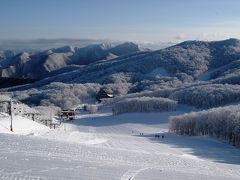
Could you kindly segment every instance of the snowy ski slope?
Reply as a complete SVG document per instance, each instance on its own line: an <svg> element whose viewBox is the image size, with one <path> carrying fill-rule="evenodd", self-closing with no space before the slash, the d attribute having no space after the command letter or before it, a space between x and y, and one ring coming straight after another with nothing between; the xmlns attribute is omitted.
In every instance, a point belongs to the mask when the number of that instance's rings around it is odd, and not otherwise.
<svg viewBox="0 0 240 180"><path fill-rule="evenodd" d="M112 116L106 108L96 114L86 115L79 115L77 120L64 124L57 130L34 129L39 132L34 134L13 132L13 135L5 132L1 128L0 139L0 179L84 179L82 180L91 179L110 180L114 179L125 180L142 180L151 179L155 180L164 179L191 179L236 180L240 179L240 150L217 140L206 137L189 137L179 136L168 133L168 117L172 115L180 114L194 110L192 108L180 105L176 112L142 113L125 114L117 116ZM156 134L160 134L159 138L155 137Z"/></svg>

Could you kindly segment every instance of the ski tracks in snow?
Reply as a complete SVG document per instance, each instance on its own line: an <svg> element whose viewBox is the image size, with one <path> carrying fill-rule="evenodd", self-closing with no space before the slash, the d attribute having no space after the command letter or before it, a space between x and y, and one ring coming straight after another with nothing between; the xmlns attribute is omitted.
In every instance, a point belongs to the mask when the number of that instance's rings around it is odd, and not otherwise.
<svg viewBox="0 0 240 180"><path fill-rule="evenodd" d="M152 167L142 167L144 168L136 169L130 169L125 173L122 175L121 180L133 180L135 176L136 177L140 172L142 172L149 169L158 169L160 168Z"/></svg>

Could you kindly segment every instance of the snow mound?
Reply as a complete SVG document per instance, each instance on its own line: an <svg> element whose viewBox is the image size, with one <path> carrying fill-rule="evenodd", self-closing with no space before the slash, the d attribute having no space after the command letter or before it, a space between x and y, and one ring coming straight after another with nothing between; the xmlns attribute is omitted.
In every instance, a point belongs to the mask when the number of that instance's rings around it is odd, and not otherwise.
<svg viewBox="0 0 240 180"><path fill-rule="evenodd" d="M49 130L49 128L43 125L26 118L19 116L13 116L13 132L10 131L10 116L9 116L6 114L1 113L0 118L0 133L11 133L25 135L37 135L45 132Z"/></svg>

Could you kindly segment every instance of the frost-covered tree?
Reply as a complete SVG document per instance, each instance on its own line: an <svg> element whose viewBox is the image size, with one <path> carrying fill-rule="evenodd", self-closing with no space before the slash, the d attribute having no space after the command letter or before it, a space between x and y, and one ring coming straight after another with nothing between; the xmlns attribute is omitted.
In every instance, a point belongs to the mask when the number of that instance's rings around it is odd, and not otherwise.
<svg viewBox="0 0 240 180"><path fill-rule="evenodd" d="M240 105L236 105L234 106L229 106L211 109L203 111L198 112L194 112L178 116L170 117L170 128L169 126L170 131L182 135L189 135L193 136L200 135L207 135L215 137L223 140L233 145L240 146Z"/></svg>
<svg viewBox="0 0 240 180"><path fill-rule="evenodd" d="M171 111L175 110L176 106L177 106L177 102L166 98L147 97L146 97L143 97L139 98L128 98L113 104L112 110L114 114L119 114L133 112L147 112L166 111Z"/></svg>
<svg viewBox="0 0 240 180"><path fill-rule="evenodd" d="M37 119L41 120L39 121L46 120L51 120L53 117L54 116L59 114L61 110L59 107L53 106L35 106L37 107L33 108L39 112L39 114L37 114Z"/></svg>
<svg viewBox="0 0 240 180"><path fill-rule="evenodd" d="M112 84L107 84L103 85L103 89L106 90L106 91L111 93L115 95L114 96L124 95L128 93L132 85L131 83L113 83L115 84L110 83Z"/></svg>
<svg viewBox="0 0 240 180"><path fill-rule="evenodd" d="M0 112L4 112L4 113L8 112L9 104L8 102L10 102L12 98L7 95L3 95L5 94L1 95L0 96Z"/></svg>
<svg viewBox="0 0 240 180"><path fill-rule="evenodd" d="M89 113L93 114L93 113L97 112L98 109L96 105L86 105L86 109Z"/></svg>
<svg viewBox="0 0 240 180"><path fill-rule="evenodd" d="M107 104L108 105L116 103L120 101L122 101L126 99L134 98L151 97L159 97L166 98L175 90L171 88L167 88L165 89L161 89L153 91L143 91L139 93L133 93L120 96L117 96L113 98L109 99L103 99L103 104Z"/></svg>
<svg viewBox="0 0 240 180"><path fill-rule="evenodd" d="M169 96L169 98L176 100L181 103L186 104L192 105L196 107L203 108L208 108L215 107L238 101L240 100L240 85L216 84L199 84L199 85L195 83L187 87L182 87L178 89Z"/></svg>
<svg viewBox="0 0 240 180"><path fill-rule="evenodd" d="M27 116L31 114L35 114L39 113L38 111L33 108L32 108L25 104L18 102L14 102L13 105L13 113L16 115Z"/></svg>
<svg viewBox="0 0 240 180"><path fill-rule="evenodd" d="M31 89L19 92L19 91L14 93L14 96L23 102L33 105L53 106L57 106L62 108L63 109L68 109L77 106L82 100L94 98L95 99L96 94L99 90L101 87L101 85L97 84L88 83L84 84L68 84L57 82L55 82L41 88L35 89Z"/></svg>

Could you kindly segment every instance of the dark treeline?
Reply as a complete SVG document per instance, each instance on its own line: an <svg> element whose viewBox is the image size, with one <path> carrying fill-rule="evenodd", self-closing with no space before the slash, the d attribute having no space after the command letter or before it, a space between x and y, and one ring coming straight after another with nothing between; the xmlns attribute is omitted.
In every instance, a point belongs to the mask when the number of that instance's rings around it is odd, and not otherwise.
<svg viewBox="0 0 240 180"><path fill-rule="evenodd" d="M0 77L0 88L5 88L14 86L27 84L32 83L38 80L34 79L16 78L3 77Z"/></svg>

